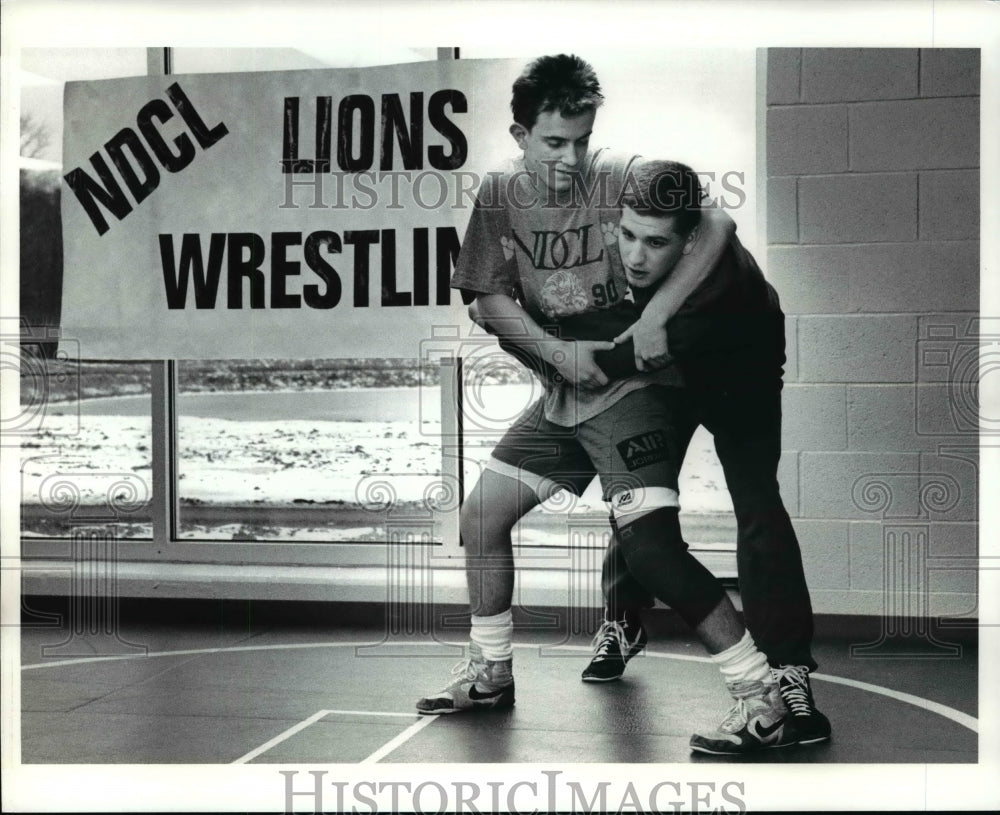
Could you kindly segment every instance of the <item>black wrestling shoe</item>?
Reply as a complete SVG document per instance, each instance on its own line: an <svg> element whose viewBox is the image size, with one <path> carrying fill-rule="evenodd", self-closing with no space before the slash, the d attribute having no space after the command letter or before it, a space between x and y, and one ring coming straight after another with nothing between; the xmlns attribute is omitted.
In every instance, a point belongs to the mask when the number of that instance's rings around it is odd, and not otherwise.
<svg viewBox="0 0 1000 815"><path fill-rule="evenodd" d="M811 744L829 740L832 730L828 718L816 708L809 679L809 670L806 666L796 665L787 665L770 669L783 700L789 712L788 720L791 734L797 744Z"/></svg>
<svg viewBox="0 0 1000 815"><path fill-rule="evenodd" d="M585 682L605 682L620 679L628 662L645 648L647 641L647 633L642 625L634 616L626 613L621 621L604 620L593 641L594 655L581 677Z"/></svg>

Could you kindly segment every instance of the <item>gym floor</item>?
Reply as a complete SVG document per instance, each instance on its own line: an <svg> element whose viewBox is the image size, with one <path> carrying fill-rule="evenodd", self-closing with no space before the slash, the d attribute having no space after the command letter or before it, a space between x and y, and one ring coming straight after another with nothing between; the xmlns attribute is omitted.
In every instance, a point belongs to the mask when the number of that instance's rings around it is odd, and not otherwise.
<svg viewBox="0 0 1000 815"><path fill-rule="evenodd" d="M122 601L110 634L80 623L83 612L53 598L26 598L21 637L22 762L26 764L377 763L433 762L518 763L566 762L973 763L977 761L977 651L975 637L964 629L931 632L932 636L882 639L880 622L818 618L815 655L820 665L812 680L817 703L834 725L829 743L770 750L743 759L692 754L687 744L692 731L718 725L730 705L724 685L701 648L665 609L652 612L650 646L617 683L590 684L579 681L591 651L588 635L567 633L558 613L516 617L514 668L518 703L508 711L429 717L414 714L414 700L447 685L467 634L467 619L445 624L447 613L436 611L434 633L392 634L379 607L222 601Z"/></svg>

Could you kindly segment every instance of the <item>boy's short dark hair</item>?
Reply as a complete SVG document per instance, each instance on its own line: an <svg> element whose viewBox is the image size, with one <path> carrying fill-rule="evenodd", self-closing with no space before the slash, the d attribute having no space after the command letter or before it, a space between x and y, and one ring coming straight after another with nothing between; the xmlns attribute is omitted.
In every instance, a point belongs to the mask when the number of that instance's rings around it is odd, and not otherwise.
<svg viewBox="0 0 1000 815"><path fill-rule="evenodd" d="M675 230L685 236L700 224L704 194L696 173L692 168L679 162L656 160L644 160L632 169L624 187L620 203L627 206L639 215L675 218Z"/></svg>
<svg viewBox="0 0 1000 815"><path fill-rule="evenodd" d="M561 54L553 56L542 56L529 63L513 85L511 107L514 121L528 129L532 129L541 113L556 110L566 117L576 116L599 107L604 99L598 79L591 65L577 56Z"/></svg>

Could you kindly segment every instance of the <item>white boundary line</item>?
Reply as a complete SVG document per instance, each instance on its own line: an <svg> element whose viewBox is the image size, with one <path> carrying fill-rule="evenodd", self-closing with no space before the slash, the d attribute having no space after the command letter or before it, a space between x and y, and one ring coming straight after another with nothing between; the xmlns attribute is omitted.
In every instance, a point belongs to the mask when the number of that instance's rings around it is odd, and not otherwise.
<svg viewBox="0 0 1000 815"><path fill-rule="evenodd" d="M144 655L123 655L100 657L88 657L20 666L22 671L101 662L144 659L175 656L206 655L224 653L312 648L359 647L372 647L374 643L340 642L314 642L179 650L148 653ZM923 709L949 719L974 732L979 733L978 722L976 718L948 706L916 696L881 686L827 674L815 673L810 676L819 680L847 686L885 696ZM647 657L700 662L711 662L708 656L661 653L646 650ZM547 648L554 650L590 652L592 647L569 645L541 646L535 644L515 643L514 648ZM444 645L460 645L464 643L422 642L406 643L407 647L432 647Z"/></svg>
<svg viewBox="0 0 1000 815"><path fill-rule="evenodd" d="M979 730L977 718L940 703L910 694L870 683L822 673L811 673L809 678L850 687L880 695L923 709L949 719L977 734ZM647 651L645 655L656 658L703 662L711 662L710 657L690 655L679 655ZM591 652L591 647L566 645L557 648L564 650Z"/></svg>
<svg viewBox="0 0 1000 815"><path fill-rule="evenodd" d="M201 655L236 652L276 650L288 650L310 648L355 647L376 647L381 643L333 642L314 642L245 646L238 646L154 652L150 653L74 658L50 662L36 663L21 666L21 671L111 661L136 660L176 656ZM418 642L416 643L406 643L407 647L416 646L434 646L444 644L436 642Z"/></svg>
<svg viewBox="0 0 1000 815"><path fill-rule="evenodd" d="M816 673L810 676L832 683L839 684L882 695L916 706L950 719L976 733L979 733L978 719L974 717L939 703L919 697L910 694L857 680L831 675Z"/></svg>
<svg viewBox="0 0 1000 815"><path fill-rule="evenodd" d="M248 762L316 722L325 717L328 711L324 710L320 710L308 718L290 728L241 757L230 763L235 764L244 764Z"/></svg>
<svg viewBox="0 0 1000 815"><path fill-rule="evenodd" d="M439 717L435 715L420 716L420 720L413 724L397 736L360 762L359 763L363 765L376 763L399 747Z"/></svg>
<svg viewBox="0 0 1000 815"><path fill-rule="evenodd" d="M235 764L245 764L268 751L275 746L329 715L355 715L371 717L378 717L413 718L419 714L413 713L400 713L390 712L329 709L319 711L310 717L295 725L241 757L230 763ZM417 722L405 731L360 763L374 763L403 743L427 724L421 722Z"/></svg>

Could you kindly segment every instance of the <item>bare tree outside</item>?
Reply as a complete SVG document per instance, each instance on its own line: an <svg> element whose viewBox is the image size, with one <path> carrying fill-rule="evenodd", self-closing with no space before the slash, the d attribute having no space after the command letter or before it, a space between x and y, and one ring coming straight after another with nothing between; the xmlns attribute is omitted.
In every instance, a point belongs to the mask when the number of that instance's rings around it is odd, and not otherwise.
<svg viewBox="0 0 1000 815"><path fill-rule="evenodd" d="M61 309L62 263L61 229L59 189L60 175L57 166L48 162L41 165L25 162L20 171L20 316L26 326L58 326ZM52 130L42 119L30 113L22 113L20 117L20 156L24 159L38 159L45 155L52 142ZM30 353L37 351L49 358L56 350L55 341L29 342Z"/></svg>
<svg viewBox="0 0 1000 815"><path fill-rule="evenodd" d="M31 158L37 158L44 154L45 150L51 144L51 132L47 126L30 114L22 114L20 118L20 156Z"/></svg>

